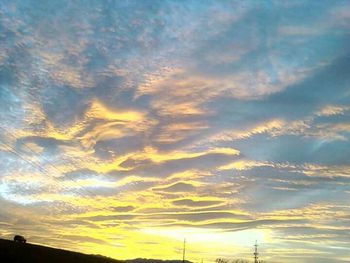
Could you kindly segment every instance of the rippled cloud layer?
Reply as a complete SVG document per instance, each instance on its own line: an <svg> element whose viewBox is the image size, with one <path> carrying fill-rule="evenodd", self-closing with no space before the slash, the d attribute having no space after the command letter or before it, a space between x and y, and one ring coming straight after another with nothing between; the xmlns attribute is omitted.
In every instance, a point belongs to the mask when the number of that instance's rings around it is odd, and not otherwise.
<svg viewBox="0 0 350 263"><path fill-rule="evenodd" d="M0 204L1 208L0 221L1 237L10 237L15 233L22 233L32 242L120 258L181 258L182 241L185 236L189 242L188 259L194 261L211 261L218 257L250 258L255 239L261 244L261 258L269 262L348 262L350 258L350 185L350 51L349 47L350 5L348 1L78 1L21 1L5 0L0 2Z"/></svg>

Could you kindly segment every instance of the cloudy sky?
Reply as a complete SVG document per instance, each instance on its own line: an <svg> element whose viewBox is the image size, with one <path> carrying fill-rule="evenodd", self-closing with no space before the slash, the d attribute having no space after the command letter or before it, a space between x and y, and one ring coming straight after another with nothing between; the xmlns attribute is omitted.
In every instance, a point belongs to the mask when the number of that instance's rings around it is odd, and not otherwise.
<svg viewBox="0 0 350 263"><path fill-rule="evenodd" d="M188 260L209 262L218 257L237 258L251 258L254 241L259 241L262 260L281 263L350 262L350 2L338 0L308 1L182 1L178 0L113 1L83 0L79 1L1 0L0 8L0 238L10 238L16 233L23 234L30 242L123 259L140 257L170 259L182 259L182 238L188 239Z"/></svg>

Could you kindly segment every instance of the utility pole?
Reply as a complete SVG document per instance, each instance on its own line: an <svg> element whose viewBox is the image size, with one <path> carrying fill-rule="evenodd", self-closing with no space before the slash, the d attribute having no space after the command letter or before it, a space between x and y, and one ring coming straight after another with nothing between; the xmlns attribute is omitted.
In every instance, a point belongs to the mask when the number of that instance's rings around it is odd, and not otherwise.
<svg viewBox="0 0 350 263"><path fill-rule="evenodd" d="M185 255L186 243L186 239L184 239L183 246L183 263L185 263Z"/></svg>
<svg viewBox="0 0 350 263"><path fill-rule="evenodd" d="M254 263L259 263L258 258L259 253L258 252L258 245L256 240L254 247L255 247L254 252Z"/></svg>

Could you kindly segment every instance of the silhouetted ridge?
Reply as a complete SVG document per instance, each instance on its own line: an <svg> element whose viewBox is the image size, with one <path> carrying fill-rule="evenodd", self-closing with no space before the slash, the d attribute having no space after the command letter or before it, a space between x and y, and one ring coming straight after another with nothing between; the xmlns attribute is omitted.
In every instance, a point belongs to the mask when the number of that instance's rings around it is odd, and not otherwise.
<svg viewBox="0 0 350 263"><path fill-rule="evenodd" d="M101 255L91 255L66 250L53 248L39 245L18 243L8 240L0 239L0 262L9 263L78 263L149 263L181 263L181 260L164 260L144 259L138 258L138 259L122 261L123 260L117 260ZM189 260L185 262L190 263Z"/></svg>
<svg viewBox="0 0 350 263"><path fill-rule="evenodd" d="M165 260L149 259L141 258L137 258L135 259L129 260L125 260L125 262L130 263L181 263L184 261L180 260ZM185 263L191 263L191 261L189 261L185 260Z"/></svg>

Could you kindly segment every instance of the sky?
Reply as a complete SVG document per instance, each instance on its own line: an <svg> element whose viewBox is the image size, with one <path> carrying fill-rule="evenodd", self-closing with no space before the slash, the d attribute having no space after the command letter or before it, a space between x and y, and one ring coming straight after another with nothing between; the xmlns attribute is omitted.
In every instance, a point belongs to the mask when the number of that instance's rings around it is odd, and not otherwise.
<svg viewBox="0 0 350 263"><path fill-rule="evenodd" d="M217 258L239 258L252 259L253 245L257 239L261 259L273 263L350 262L350 1L332 0L253 1L165 0L114 1L80 0L1 0L0 8L0 238L11 238L15 234L23 234L29 242L121 259L139 258L182 259L182 242L185 237L187 243L186 258L194 262L212 262Z"/></svg>

